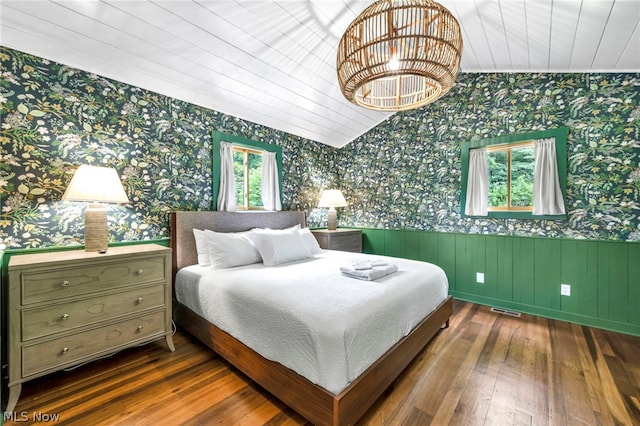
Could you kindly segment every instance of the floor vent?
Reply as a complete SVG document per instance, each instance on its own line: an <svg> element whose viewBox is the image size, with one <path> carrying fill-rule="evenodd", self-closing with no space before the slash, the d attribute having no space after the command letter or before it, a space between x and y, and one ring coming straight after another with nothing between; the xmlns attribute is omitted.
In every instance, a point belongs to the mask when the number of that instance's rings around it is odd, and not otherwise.
<svg viewBox="0 0 640 426"><path fill-rule="evenodd" d="M521 313L520 312L512 311L500 308L493 307L492 306L491 311L496 313L503 314L516 317L521 317Z"/></svg>

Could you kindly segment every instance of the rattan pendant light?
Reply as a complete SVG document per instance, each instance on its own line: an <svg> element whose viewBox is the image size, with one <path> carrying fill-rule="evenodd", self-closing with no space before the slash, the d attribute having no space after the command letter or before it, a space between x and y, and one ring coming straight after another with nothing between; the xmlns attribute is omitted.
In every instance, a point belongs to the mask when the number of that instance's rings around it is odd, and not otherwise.
<svg viewBox="0 0 640 426"><path fill-rule="evenodd" d="M458 22L450 12L440 4L430 0L379 0L363 11L349 26L340 40L337 56L337 75L342 92L349 101L370 109L389 111L397 111L416 108L435 101L451 89L458 73L463 42Z"/></svg>

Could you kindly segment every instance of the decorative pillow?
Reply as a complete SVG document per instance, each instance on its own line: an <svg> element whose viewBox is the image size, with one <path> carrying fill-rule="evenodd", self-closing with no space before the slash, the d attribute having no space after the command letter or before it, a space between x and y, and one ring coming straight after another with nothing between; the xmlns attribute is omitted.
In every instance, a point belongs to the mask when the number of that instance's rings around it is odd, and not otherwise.
<svg viewBox="0 0 640 426"><path fill-rule="evenodd" d="M315 237L312 233L309 228L303 228L298 230L298 231L302 238L310 253L315 254L323 252L321 248L318 243Z"/></svg>
<svg viewBox="0 0 640 426"><path fill-rule="evenodd" d="M265 266L274 266L280 264L313 257L313 255L307 247L301 235L297 232L278 232L274 233L268 232L251 232L248 236L259 252Z"/></svg>
<svg viewBox="0 0 640 426"><path fill-rule="evenodd" d="M261 261L260 255L248 237L249 232L227 233L216 232L209 230L204 231L206 247L206 252L209 260L208 265L215 269L221 269L257 263Z"/></svg>

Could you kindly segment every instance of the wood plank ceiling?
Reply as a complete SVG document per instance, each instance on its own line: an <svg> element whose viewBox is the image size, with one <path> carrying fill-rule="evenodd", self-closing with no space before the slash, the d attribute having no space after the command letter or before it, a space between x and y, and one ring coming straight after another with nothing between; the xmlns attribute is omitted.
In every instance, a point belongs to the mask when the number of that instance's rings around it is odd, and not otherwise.
<svg viewBox="0 0 640 426"><path fill-rule="evenodd" d="M392 114L366 110L345 101L338 87L335 66L337 44L345 28L373 0L181 0L166 1L118 0L3 0L0 4L0 44L258 123L334 147L342 147ZM640 0L442 0L441 4L449 9L461 22L464 44L461 72L640 72Z"/></svg>

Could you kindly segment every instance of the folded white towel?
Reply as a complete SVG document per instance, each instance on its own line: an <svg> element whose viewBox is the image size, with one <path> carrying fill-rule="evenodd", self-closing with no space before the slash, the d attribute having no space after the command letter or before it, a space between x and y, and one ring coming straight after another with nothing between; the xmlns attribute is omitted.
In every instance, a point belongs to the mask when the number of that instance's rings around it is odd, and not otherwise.
<svg viewBox="0 0 640 426"><path fill-rule="evenodd" d="M352 269L359 270L364 270L371 269L374 267L386 266L388 265L386 261L380 260L373 260L371 261L366 261L355 263L352 265ZM345 268L349 269L349 266Z"/></svg>
<svg viewBox="0 0 640 426"><path fill-rule="evenodd" d="M373 261L371 262L363 262L353 265L340 267L340 270L343 275L353 278L370 281L378 279L398 271L397 265L379 261Z"/></svg>

